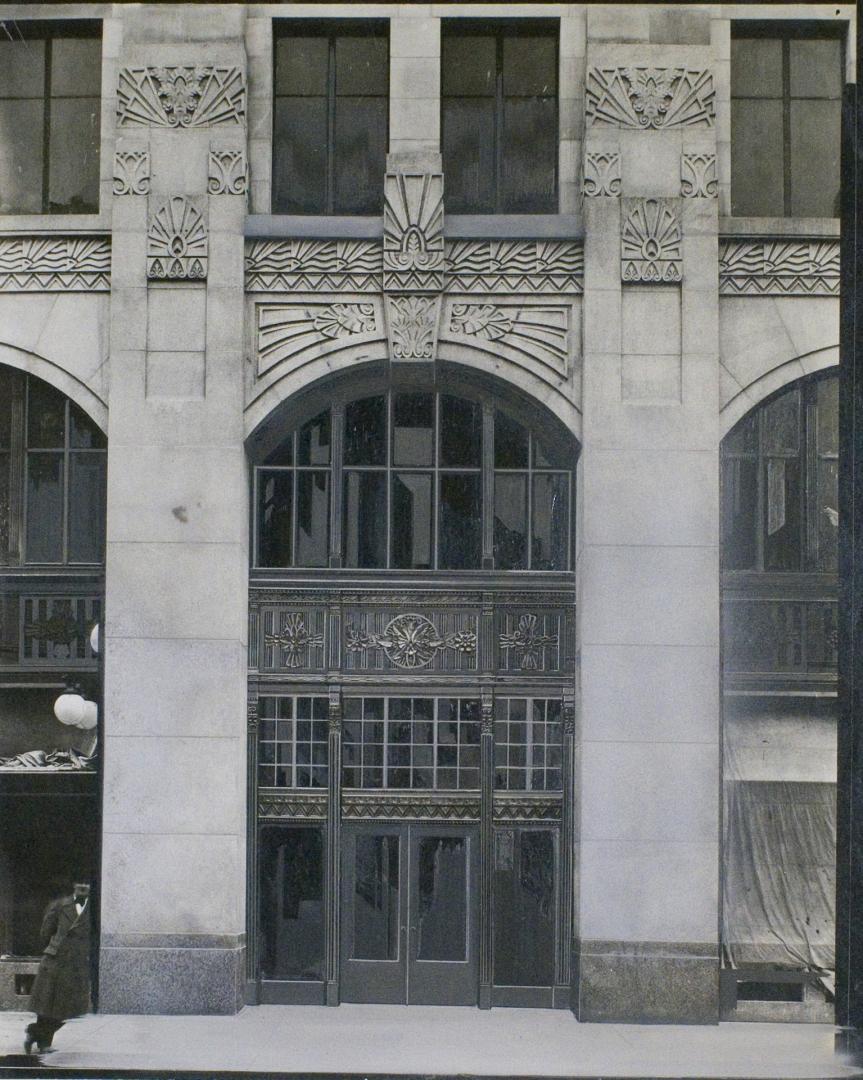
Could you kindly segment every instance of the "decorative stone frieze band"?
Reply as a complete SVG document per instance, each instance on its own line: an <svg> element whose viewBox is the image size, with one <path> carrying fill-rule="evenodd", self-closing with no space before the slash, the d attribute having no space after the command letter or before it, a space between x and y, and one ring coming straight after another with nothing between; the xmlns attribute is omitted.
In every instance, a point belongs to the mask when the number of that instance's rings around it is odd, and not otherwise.
<svg viewBox="0 0 863 1080"><path fill-rule="evenodd" d="M208 258L208 233L199 201L185 196L175 196L163 202L149 220L147 242L147 278L153 280L178 280L185 279L198 280L206 278Z"/></svg>
<svg viewBox="0 0 863 1080"><path fill-rule="evenodd" d="M610 151L608 152L589 152L585 156L583 190L586 197L615 197L621 194L621 165L619 152Z"/></svg>
<svg viewBox="0 0 863 1080"><path fill-rule="evenodd" d="M248 243L246 250L246 291L271 293L342 292L379 293L381 289L382 247L378 241L284 239L280 240L255 240Z"/></svg>
<svg viewBox="0 0 863 1080"><path fill-rule="evenodd" d="M246 104L245 81L240 67L188 66L121 68L119 75L117 123L120 127L147 126L172 127L209 127L244 124Z"/></svg>
<svg viewBox="0 0 863 1080"><path fill-rule="evenodd" d="M661 199L643 199L639 200L626 200L627 208L631 207L622 224L621 245L621 274L623 282L664 283L676 283L682 281L682 234L678 219L671 205Z"/></svg>
<svg viewBox="0 0 863 1080"><path fill-rule="evenodd" d="M144 195L149 194L151 177L150 172L150 154L148 150L130 151L118 151L114 155L113 192L114 196L135 195Z"/></svg>
<svg viewBox="0 0 863 1080"><path fill-rule="evenodd" d="M588 69L586 85L586 116L589 125L644 129L665 129L681 127L713 127L715 121L713 76L709 71L678 67L656 68L645 64L626 67L593 67Z"/></svg>
<svg viewBox="0 0 863 1080"><path fill-rule="evenodd" d="M719 292L723 295L768 295L839 296L840 250L839 241L831 239L791 240L747 239L721 239L719 255Z"/></svg>
<svg viewBox="0 0 863 1080"><path fill-rule="evenodd" d="M109 237L79 236L19 237L0 238L0 292L106 292L110 290L111 248Z"/></svg>
<svg viewBox="0 0 863 1080"><path fill-rule="evenodd" d="M583 246L581 241L571 240L536 241L532 240L457 240L446 245L448 277L447 291L451 293L558 293L580 294L583 290Z"/></svg>
<svg viewBox="0 0 863 1080"><path fill-rule="evenodd" d="M685 198L708 197L716 197L718 192L718 185L716 167L716 153L683 153L681 159L681 195Z"/></svg>
<svg viewBox="0 0 863 1080"><path fill-rule="evenodd" d="M208 162L208 192L212 195L228 194L241 196L247 192L247 167L245 151L241 149L229 149L227 150L210 150Z"/></svg>

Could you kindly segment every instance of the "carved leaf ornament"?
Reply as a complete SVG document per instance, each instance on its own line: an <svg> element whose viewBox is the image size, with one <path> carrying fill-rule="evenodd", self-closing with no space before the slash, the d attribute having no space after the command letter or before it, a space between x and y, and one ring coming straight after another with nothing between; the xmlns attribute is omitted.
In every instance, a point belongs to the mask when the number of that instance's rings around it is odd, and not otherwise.
<svg viewBox="0 0 863 1080"><path fill-rule="evenodd" d="M245 116L245 87L241 69L234 67L216 67L195 65L158 67L126 68L120 70L118 93L118 126L198 127L243 124Z"/></svg>
<svg viewBox="0 0 863 1080"><path fill-rule="evenodd" d="M524 670L535 670L538 666L542 651L547 646L557 646L559 642L558 635L541 634L537 632L538 615L528 613L521 616L515 630L509 633L501 633L499 643L501 651L515 650L518 665Z"/></svg>
<svg viewBox="0 0 863 1080"><path fill-rule="evenodd" d="M471 654L476 651L476 635L469 631L459 631L441 637L432 622L422 614L406 613L394 617L387 625L383 634L369 634L348 626L346 646L348 652L359 652L380 647L393 665L406 669L412 669L424 667L431 663L439 651L449 649L462 653Z"/></svg>
<svg viewBox="0 0 863 1080"><path fill-rule="evenodd" d="M627 282L680 282L682 277L681 252L682 237L679 222L668 206L658 200L648 199L638 202L629 214L623 225L621 250L622 264L622 281Z"/></svg>
<svg viewBox="0 0 863 1080"><path fill-rule="evenodd" d="M307 628L302 613L292 612L283 616L281 627L278 633L265 635L265 645L282 649L286 666L297 669L306 663L309 648L313 646L319 647L323 646L323 635L318 633L310 633Z"/></svg>
<svg viewBox="0 0 863 1080"><path fill-rule="evenodd" d="M714 123L714 88L712 75L709 71L675 67L659 68L645 65L616 68L590 68L587 75L586 94L586 109L588 122L597 125L642 129L664 129L678 127L712 127Z"/></svg>
<svg viewBox="0 0 863 1080"><path fill-rule="evenodd" d="M176 196L167 201L156 213L151 220L148 232L148 259L147 276L152 279L202 279L206 277L208 238L202 214L189 200L181 196Z"/></svg>

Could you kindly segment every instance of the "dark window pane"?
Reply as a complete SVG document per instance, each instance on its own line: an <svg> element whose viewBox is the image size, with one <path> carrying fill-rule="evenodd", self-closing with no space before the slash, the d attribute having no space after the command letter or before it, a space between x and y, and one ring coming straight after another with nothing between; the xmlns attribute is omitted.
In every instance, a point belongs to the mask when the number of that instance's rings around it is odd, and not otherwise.
<svg viewBox="0 0 863 1080"><path fill-rule="evenodd" d="M769 458L765 464L765 514L764 565L766 570L791 571L801 569L801 473L799 460L791 458Z"/></svg>
<svg viewBox="0 0 863 1080"><path fill-rule="evenodd" d="M724 439L722 449L725 454L739 453L754 454L758 452L758 413L753 412L738 423Z"/></svg>
<svg viewBox="0 0 863 1080"><path fill-rule="evenodd" d="M496 86L496 40L493 36L444 34L442 40L442 58L441 71L443 96L494 96Z"/></svg>
<svg viewBox="0 0 863 1080"><path fill-rule="evenodd" d="M527 475L498 473L495 477L494 522L494 556L496 569L526 569L528 564L527 555Z"/></svg>
<svg viewBox="0 0 863 1080"><path fill-rule="evenodd" d="M258 565L264 567L290 566L292 562L292 501L293 477L290 471L259 470L258 478Z"/></svg>
<svg viewBox="0 0 863 1080"><path fill-rule="evenodd" d="M345 416L344 463L348 465L386 465L387 398L383 396L374 396L352 402L346 407Z"/></svg>
<svg viewBox="0 0 863 1080"><path fill-rule="evenodd" d="M330 413L328 409L306 423L300 428L298 440L298 464L302 466L329 464L331 448L330 423Z"/></svg>
<svg viewBox="0 0 863 1080"><path fill-rule="evenodd" d="M440 439L441 465L445 467L479 467L481 463L482 431L482 409L479 403L447 395L440 395Z"/></svg>
<svg viewBox="0 0 863 1080"><path fill-rule="evenodd" d="M839 380L835 377L829 377L819 381L817 385L816 410L816 441L818 454L838 454L838 402Z"/></svg>
<svg viewBox="0 0 863 1080"><path fill-rule="evenodd" d="M566 468L574 466L574 454L571 448L566 446L557 439L546 439L540 436L534 435L533 440L534 467L540 468L551 467Z"/></svg>
<svg viewBox="0 0 863 1080"><path fill-rule="evenodd" d="M781 97L783 92L782 59L782 40L775 38L759 38L745 39L731 38L731 84L733 97Z"/></svg>
<svg viewBox="0 0 863 1080"><path fill-rule="evenodd" d="M6 367L0 367L0 448L7 449L11 446L13 416L19 406L19 399L22 376L18 372Z"/></svg>
<svg viewBox="0 0 863 1080"><path fill-rule="evenodd" d="M8 41L3 39L0 43L0 98L13 98L42 97L44 93L45 40ZM4 139L0 141L0 145L6 146L4 130Z"/></svg>
<svg viewBox="0 0 863 1080"><path fill-rule="evenodd" d="M323 832L316 828L287 828L279 826L262 828L260 858L261 978L280 980L319 980L323 978L324 944L323 875Z"/></svg>
<svg viewBox="0 0 863 1080"><path fill-rule="evenodd" d="M794 389L779 396L764 407L762 415L762 447L764 455L779 454L798 454L800 446L800 390Z"/></svg>
<svg viewBox="0 0 863 1080"><path fill-rule="evenodd" d="M336 37L335 42L336 76L336 95L376 95L386 97L388 93L388 42L384 35L353 35Z"/></svg>
<svg viewBox="0 0 863 1080"><path fill-rule="evenodd" d="M481 559L481 478L479 474L440 474L440 504L439 567L443 569L467 569L479 567Z"/></svg>
<svg viewBox="0 0 863 1080"><path fill-rule="evenodd" d="M434 395L426 393L402 393L394 395L393 414L393 464L397 466L430 466L434 464Z"/></svg>
<svg viewBox="0 0 863 1080"><path fill-rule="evenodd" d="M550 35L514 35L503 38L503 93L505 97L514 96L557 95L557 41Z"/></svg>
<svg viewBox="0 0 863 1080"><path fill-rule="evenodd" d="M501 411L496 410L494 417L494 463L496 468L528 468L528 430Z"/></svg>
<svg viewBox="0 0 863 1080"><path fill-rule="evenodd" d="M51 74L50 91L52 96L93 97L98 99L101 95L101 82L102 66L101 61L102 43L100 37L77 37L73 38L53 38L51 45Z"/></svg>
<svg viewBox="0 0 863 1080"><path fill-rule="evenodd" d="M383 192L382 180L385 170L388 140L387 129L388 104L385 98L339 97L335 104L334 140L334 212L346 214L372 214L381 212Z"/></svg>
<svg viewBox="0 0 863 1080"><path fill-rule="evenodd" d="M417 960L462 961L467 957L468 884L467 869L468 840L460 836L421 836L418 845L418 892L416 916L417 924Z"/></svg>
<svg viewBox="0 0 863 1080"><path fill-rule="evenodd" d="M446 210L451 213L494 213L494 179L495 173L494 150L494 99L443 99L442 104L442 144L443 166L446 179Z"/></svg>
<svg viewBox="0 0 863 1080"><path fill-rule="evenodd" d="M11 520L10 493L10 454L6 452L0 452L0 565L7 565L11 562L10 543L10 533L17 527Z"/></svg>
<svg viewBox="0 0 863 1080"><path fill-rule="evenodd" d="M792 101L790 105L791 138L790 143L791 184L791 216L839 217L840 161L840 102L822 100Z"/></svg>
<svg viewBox="0 0 863 1080"><path fill-rule="evenodd" d="M757 461L738 458L725 458L722 463L722 569L734 570L755 569L757 556L756 536L757 522L757 486L758 466Z"/></svg>
<svg viewBox="0 0 863 1080"><path fill-rule="evenodd" d="M554 912L555 870L554 835L550 830L503 829L495 831L494 894L494 984L499 985L526 986L551 986L553 981L554 957Z"/></svg>
<svg viewBox="0 0 863 1080"><path fill-rule="evenodd" d="M790 93L792 97L804 97L837 98L841 96L842 82L842 50L840 39L814 39L792 38L789 43L789 65Z"/></svg>
<svg viewBox="0 0 863 1080"><path fill-rule="evenodd" d="M420 569L429 569L433 566L432 505L433 480L429 474L402 474L392 475L392 566L397 568Z"/></svg>
<svg viewBox="0 0 863 1080"><path fill-rule="evenodd" d="M559 474L540 474L533 477L532 537L531 570L566 570L568 566L568 476Z"/></svg>
<svg viewBox="0 0 863 1080"><path fill-rule="evenodd" d="M326 190L327 106L325 97L276 99L274 103L273 172L273 212L305 214L326 212Z"/></svg>
<svg viewBox="0 0 863 1080"><path fill-rule="evenodd" d="M29 379L28 384L28 411L27 442L28 448L63 448L65 437L65 410L66 398L58 391L37 379Z"/></svg>
<svg viewBox="0 0 863 1080"><path fill-rule="evenodd" d="M330 512L329 487L330 473L323 471L297 473L297 513L296 566L326 566L328 561Z"/></svg>
<svg viewBox="0 0 863 1080"><path fill-rule="evenodd" d="M49 211L61 213L75 213L94 212L98 211L99 189L100 106L99 98L67 98L53 101L51 108L51 123L49 145Z"/></svg>
<svg viewBox="0 0 863 1080"><path fill-rule="evenodd" d="M277 95L324 96L327 92L329 42L325 36L287 36L277 38L275 45L275 93Z"/></svg>
<svg viewBox="0 0 863 1080"><path fill-rule="evenodd" d="M95 423L85 414L81 408L70 401L70 448L75 449L103 449L107 446L105 436Z"/></svg>
<svg viewBox="0 0 863 1080"><path fill-rule="evenodd" d="M102 561L104 550L105 504L105 472L106 456L101 453L71 453L69 460L68 562L96 563Z"/></svg>
<svg viewBox="0 0 863 1080"><path fill-rule="evenodd" d="M732 214L743 216L782 216L784 212L783 179L783 140L782 101L731 100L731 162Z"/></svg>
<svg viewBox="0 0 863 1080"><path fill-rule="evenodd" d="M42 133L44 108L42 100L0 100L0 213L40 213L42 209Z"/></svg>
<svg viewBox="0 0 863 1080"><path fill-rule="evenodd" d="M387 558L387 535L386 476L385 472L357 472L349 471L344 474L343 523L344 564L349 567L385 567Z"/></svg>
<svg viewBox="0 0 863 1080"><path fill-rule="evenodd" d="M556 180L558 143L556 99L535 99L509 98L505 100L502 140L502 153L505 164L501 176L501 211L514 213L552 213L556 211Z"/></svg>
<svg viewBox="0 0 863 1080"><path fill-rule="evenodd" d="M356 836L353 907L354 911L351 959L396 960L398 956L399 917L399 838L395 835L370 835L361 833Z"/></svg>
<svg viewBox="0 0 863 1080"><path fill-rule="evenodd" d="M820 458L817 464L817 490L815 504L815 511L818 516L817 526L818 546L817 569L823 572L836 572L838 567L838 460L834 458Z"/></svg>
<svg viewBox="0 0 863 1080"><path fill-rule="evenodd" d="M62 544L63 518L63 455L58 453L29 453L27 463L27 493L26 562L61 562L63 557Z"/></svg>

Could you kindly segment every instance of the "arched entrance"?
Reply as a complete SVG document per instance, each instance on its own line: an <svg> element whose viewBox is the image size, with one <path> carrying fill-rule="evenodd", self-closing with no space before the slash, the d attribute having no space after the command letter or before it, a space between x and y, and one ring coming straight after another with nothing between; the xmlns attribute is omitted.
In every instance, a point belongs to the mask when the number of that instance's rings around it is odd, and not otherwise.
<svg viewBox="0 0 863 1080"><path fill-rule="evenodd" d="M277 411L251 438L253 549L250 595L250 711L258 721L250 742L250 970L259 1001L568 1005L572 896L572 764L574 664L573 486L577 444L553 415L488 380L467 381L443 365L434 384L374 371L314 388Z"/></svg>

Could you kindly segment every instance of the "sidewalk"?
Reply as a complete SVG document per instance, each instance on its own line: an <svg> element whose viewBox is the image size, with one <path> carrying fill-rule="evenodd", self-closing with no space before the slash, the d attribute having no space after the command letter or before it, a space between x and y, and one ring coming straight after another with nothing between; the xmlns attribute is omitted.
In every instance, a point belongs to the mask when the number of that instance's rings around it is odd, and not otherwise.
<svg viewBox="0 0 863 1080"><path fill-rule="evenodd" d="M175 1076L183 1072L316 1074L463 1075L491 1076L763 1078L787 1080L863 1076L863 1071L833 1053L834 1029L831 1025L726 1023L715 1027L578 1024L568 1011L345 1005L338 1008L275 1006L246 1007L237 1017L95 1015L69 1022L55 1037L55 1052L40 1059L24 1059L21 1048L27 1013L0 1013L0 1077L27 1076L33 1067L80 1076L87 1070L105 1070L105 1076L123 1071L168 1070Z"/></svg>

